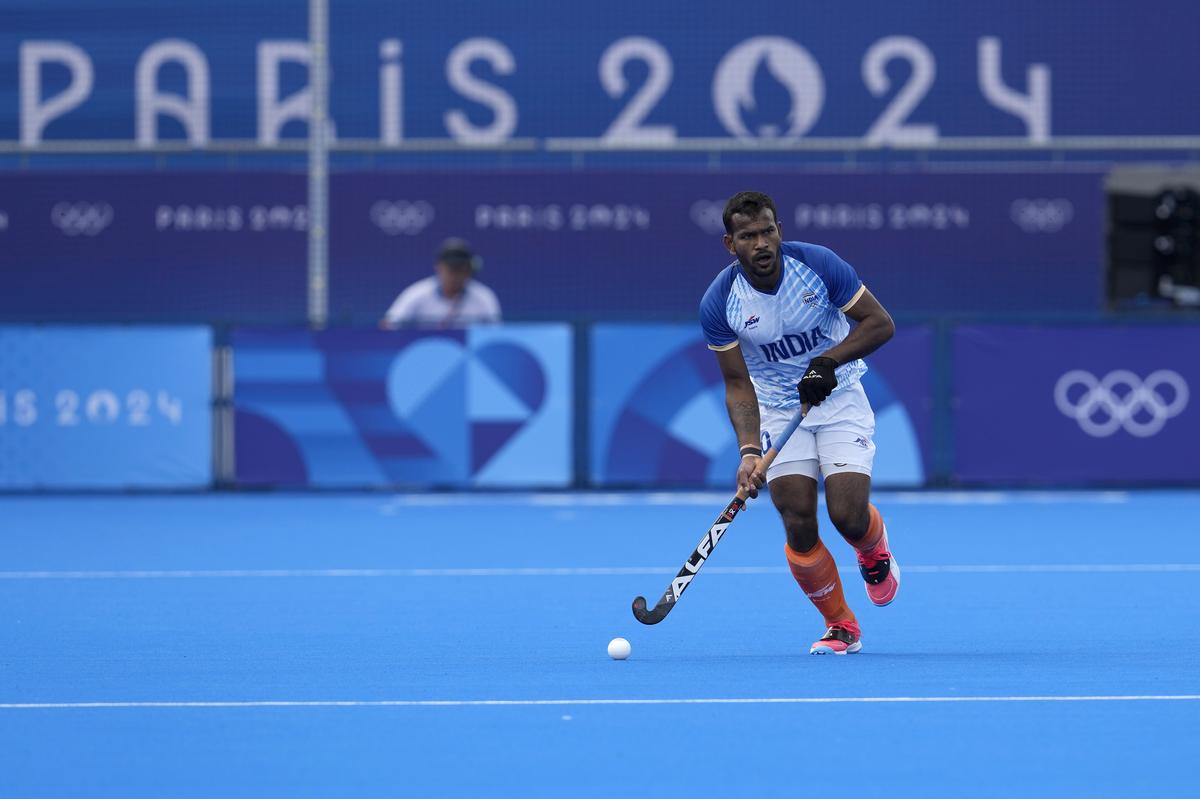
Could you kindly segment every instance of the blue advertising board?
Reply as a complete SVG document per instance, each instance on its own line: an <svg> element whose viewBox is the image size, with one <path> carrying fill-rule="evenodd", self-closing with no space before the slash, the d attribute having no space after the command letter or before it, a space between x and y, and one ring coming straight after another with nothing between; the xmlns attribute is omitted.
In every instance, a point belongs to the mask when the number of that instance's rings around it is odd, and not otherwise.
<svg viewBox="0 0 1200 799"><path fill-rule="evenodd" d="M439 242L449 235L468 237L485 262L480 279L498 293L506 318L527 320L581 316L657 320L692 318L708 282L731 258L721 243L723 202L736 191L752 187L775 196L784 237L826 244L850 261L892 313L1098 310L1102 296L1103 198L1101 173L1010 173L644 172L342 172L331 177L330 318L335 323L374 324L405 285L430 273ZM8 276L0 301L0 316L15 319L225 320L277 324L302 322L306 317L306 184L302 174L253 173L34 173L13 174L1 182L0 269Z"/></svg>
<svg viewBox="0 0 1200 799"><path fill-rule="evenodd" d="M514 138L589 137L624 145L694 138L848 137L883 143L937 142L942 137L1148 135L1193 134L1200 129L1200 105L1186 101L1175 85L1192 72L1198 7L1187 0L1135 4L1073 0L1055 2L895 3L882 0L849 4L763 0L750 12L717 2L615 0L591 4L525 0L516 14L511 3L408 3L362 0L330 4L331 111L338 137L396 143L409 138L449 138L477 144L501 143ZM211 0L207 3L67 0L9 0L0 42L0 140L124 139L141 141L247 139L268 143L304 135L308 4L303 0Z"/></svg>
<svg viewBox="0 0 1200 799"><path fill-rule="evenodd" d="M203 488L212 481L212 334L208 328L145 328L0 326L0 489Z"/></svg>
<svg viewBox="0 0 1200 799"><path fill-rule="evenodd" d="M564 324L483 326L462 330L393 332L349 329L318 331L243 328L233 331L236 482L244 486L359 487L375 486L518 487L565 486L572 480L572 341L570 328Z"/></svg>
<svg viewBox="0 0 1200 799"><path fill-rule="evenodd" d="M875 294L893 312L1099 310L1103 283L1103 193L1100 173L801 173L744 171L737 173L656 172L356 174L341 175L334 187L331 304L334 314L383 310L403 281L428 274L437 244L446 235L464 235L473 242L486 263L480 278L497 292L507 314L592 314L629 318L691 319L712 277L732 259L722 243L721 214L726 198L749 187L774 196L784 237L828 245L855 266Z"/></svg>
<svg viewBox="0 0 1200 799"><path fill-rule="evenodd" d="M698 324L599 324L592 328L590 454L591 483L600 486L691 486L730 487L738 459L737 443L726 413L723 383L714 354L705 346ZM876 414L876 456L873 479L878 486L915 486L924 484L930 467L931 440L933 331L927 325L900 328L893 340L868 358L869 370L862 381Z"/></svg>
<svg viewBox="0 0 1200 799"><path fill-rule="evenodd" d="M7 215L7 225L0 228L0 270L5 276L6 288L0 297L0 317L14 320L193 321L217 322L241 320L299 322L305 319L307 214L303 176L267 172L241 175L125 173L17 173L0 180L0 213Z"/></svg>
<svg viewBox="0 0 1200 799"><path fill-rule="evenodd" d="M1065 484L1100 483L1126 484L1200 481L1200 458L1196 457L1195 442L1200 441L1200 411L1191 395L1193 386L1200 386L1200 326L1161 324L1051 325L973 324L957 326L952 342L954 478L962 483Z"/></svg>

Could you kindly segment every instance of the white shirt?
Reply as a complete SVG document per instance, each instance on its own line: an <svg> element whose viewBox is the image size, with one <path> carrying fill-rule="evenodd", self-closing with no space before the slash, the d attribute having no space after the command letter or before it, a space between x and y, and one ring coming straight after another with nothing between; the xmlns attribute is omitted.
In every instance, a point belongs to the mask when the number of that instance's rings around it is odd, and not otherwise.
<svg viewBox="0 0 1200 799"><path fill-rule="evenodd" d="M456 327L479 323L499 323L501 315L499 301L491 289L474 279L468 282L462 295L451 300L442 294L437 277L430 276L414 283L404 290L391 305L384 316L384 324L391 327L408 325L444 327Z"/></svg>
<svg viewBox="0 0 1200 799"><path fill-rule="evenodd" d="M801 404L796 386L812 360L845 339L851 329L845 314L861 297L866 290L854 269L828 248L802 242L782 242L781 247L782 274L775 289L768 292L754 288L737 261L725 268L712 283L701 302L701 324L710 349L722 351L739 345L760 404L791 411ZM836 367L836 395L858 383L868 367L860 358Z"/></svg>

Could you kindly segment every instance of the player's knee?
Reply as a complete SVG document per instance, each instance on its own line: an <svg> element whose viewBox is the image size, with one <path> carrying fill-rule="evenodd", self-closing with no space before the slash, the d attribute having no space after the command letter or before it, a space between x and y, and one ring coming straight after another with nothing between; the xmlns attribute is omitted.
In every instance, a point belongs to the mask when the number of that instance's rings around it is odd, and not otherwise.
<svg viewBox="0 0 1200 799"><path fill-rule="evenodd" d="M818 541L818 522L815 514L800 513L783 511L781 513L787 536L788 545L794 552L803 553L815 547Z"/></svg>
<svg viewBox="0 0 1200 799"><path fill-rule="evenodd" d="M866 534L870 520L868 506L856 503L830 503L829 512L830 519L841 535L851 540L856 540Z"/></svg>

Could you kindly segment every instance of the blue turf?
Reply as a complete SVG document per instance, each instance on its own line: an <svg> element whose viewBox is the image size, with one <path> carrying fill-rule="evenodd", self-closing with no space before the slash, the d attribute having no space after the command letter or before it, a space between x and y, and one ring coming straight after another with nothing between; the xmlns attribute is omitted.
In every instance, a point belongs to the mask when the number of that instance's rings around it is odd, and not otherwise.
<svg viewBox="0 0 1200 799"><path fill-rule="evenodd" d="M737 521L671 617L655 628L640 627L628 609L635 593L654 599L724 503L720 495L433 497L344 496L14 497L0 499L0 704L116 701L690 699L696 698L1200 695L1200 617L1195 599L1200 567L1192 544L1200 494L1162 492L1141 494L880 495L895 551L906 568L901 596L888 609L871 608L853 570L842 573L864 629L864 653L840 658L805 655L822 624L784 569L778 519L762 499ZM1178 765L1200 746L1196 700L929 704L542 705L419 707L0 709L0 796L428 795L539 796L677 793L705 796L793 796L849 780L859 792L886 778L893 796L1185 795L1195 784ZM102 578L101 571L529 568L661 568L659 574ZM934 566L1109 565L1114 571L964 573L935 571ZM616 634L633 642L630 661L609 661L604 646ZM826 539L842 566L853 567L851 551L826 527ZM730 566L772 567L766 573L728 574ZM1169 565L1167 571L1130 571L1129 564ZM87 573L38 578L40 571Z"/></svg>

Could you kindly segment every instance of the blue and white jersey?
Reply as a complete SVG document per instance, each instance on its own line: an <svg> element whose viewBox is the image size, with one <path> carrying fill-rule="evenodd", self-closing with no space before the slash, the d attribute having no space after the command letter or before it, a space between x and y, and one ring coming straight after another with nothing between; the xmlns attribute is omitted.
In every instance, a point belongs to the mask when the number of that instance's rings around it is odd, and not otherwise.
<svg viewBox="0 0 1200 799"><path fill-rule="evenodd" d="M854 269L828 248L803 242L783 242L781 246L782 276L773 292L764 292L753 287L737 260L720 272L706 292L700 306L701 325L710 350L721 351L740 345L760 405L789 410L799 407L797 385L813 357L820 355L847 337L851 326L844 312L860 298L865 288ZM858 383L868 367L860 358L837 367L835 395Z"/></svg>

